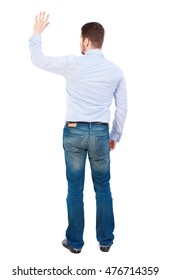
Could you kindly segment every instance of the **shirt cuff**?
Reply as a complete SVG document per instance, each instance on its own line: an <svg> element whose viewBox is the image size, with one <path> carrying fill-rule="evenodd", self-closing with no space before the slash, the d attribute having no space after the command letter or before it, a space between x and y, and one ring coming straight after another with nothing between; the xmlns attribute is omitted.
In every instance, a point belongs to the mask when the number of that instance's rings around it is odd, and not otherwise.
<svg viewBox="0 0 170 280"><path fill-rule="evenodd" d="M29 42L36 43L40 43L40 45L42 40L41 39L41 35L39 34L34 34L29 38Z"/></svg>
<svg viewBox="0 0 170 280"><path fill-rule="evenodd" d="M121 137L122 136L118 133L114 131L111 131L110 136L110 140L115 140L113 141L119 142Z"/></svg>

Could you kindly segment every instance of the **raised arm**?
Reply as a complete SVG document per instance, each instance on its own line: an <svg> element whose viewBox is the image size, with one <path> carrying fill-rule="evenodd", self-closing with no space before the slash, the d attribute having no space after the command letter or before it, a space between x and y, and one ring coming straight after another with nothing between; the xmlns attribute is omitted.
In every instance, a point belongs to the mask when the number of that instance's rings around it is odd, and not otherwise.
<svg viewBox="0 0 170 280"><path fill-rule="evenodd" d="M42 49L42 45L41 34L49 24L49 15L44 12L40 12L39 15L36 15L33 30L33 34L29 39L29 45L31 53L31 59L33 64L38 67L46 71L47 71L64 76L65 74L66 62L67 58L66 56L54 57L48 56L43 54Z"/></svg>

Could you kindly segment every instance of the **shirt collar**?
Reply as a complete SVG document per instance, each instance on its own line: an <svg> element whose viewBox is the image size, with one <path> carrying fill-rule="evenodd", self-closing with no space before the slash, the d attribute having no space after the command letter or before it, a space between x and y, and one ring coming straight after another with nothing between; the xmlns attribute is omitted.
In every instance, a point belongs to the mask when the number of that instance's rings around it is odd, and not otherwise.
<svg viewBox="0 0 170 280"><path fill-rule="evenodd" d="M104 56L102 51L99 49L92 49L88 50L85 54L85 55L94 54L99 54L103 56Z"/></svg>

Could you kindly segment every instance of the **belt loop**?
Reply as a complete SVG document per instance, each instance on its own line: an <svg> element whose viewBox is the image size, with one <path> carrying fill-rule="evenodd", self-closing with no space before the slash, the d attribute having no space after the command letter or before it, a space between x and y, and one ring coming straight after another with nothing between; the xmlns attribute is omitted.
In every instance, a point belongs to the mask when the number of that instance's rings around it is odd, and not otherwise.
<svg viewBox="0 0 170 280"><path fill-rule="evenodd" d="M90 121L89 126L90 130L90 134L91 134L91 130L92 124Z"/></svg>

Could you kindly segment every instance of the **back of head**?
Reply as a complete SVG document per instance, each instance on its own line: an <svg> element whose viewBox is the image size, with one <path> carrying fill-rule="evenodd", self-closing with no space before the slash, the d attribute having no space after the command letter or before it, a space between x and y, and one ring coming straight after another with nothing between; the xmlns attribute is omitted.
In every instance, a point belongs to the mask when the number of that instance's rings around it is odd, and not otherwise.
<svg viewBox="0 0 170 280"><path fill-rule="evenodd" d="M89 22L82 26L81 31L81 35L83 39L88 38L91 42L94 48L101 48L103 44L105 31L103 27L100 23L96 22Z"/></svg>

